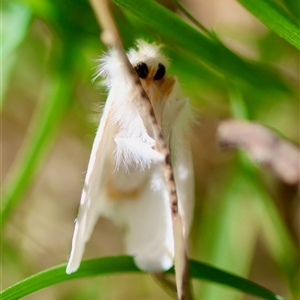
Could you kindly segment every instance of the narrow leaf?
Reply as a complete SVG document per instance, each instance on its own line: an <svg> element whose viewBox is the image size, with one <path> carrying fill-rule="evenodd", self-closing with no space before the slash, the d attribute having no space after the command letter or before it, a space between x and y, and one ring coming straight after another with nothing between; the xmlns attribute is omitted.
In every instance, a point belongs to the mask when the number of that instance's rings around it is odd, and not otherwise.
<svg viewBox="0 0 300 300"><path fill-rule="evenodd" d="M298 25L296 19L285 10L278 4L272 0L265 0L261 1L253 0L237 0L246 8L268 27L288 42L299 50L300 50L300 33L299 22L298 20Z"/></svg>
<svg viewBox="0 0 300 300"><path fill-rule="evenodd" d="M117 256L115 257L105 257L87 260L83 261L78 271L68 276L65 272L66 268L65 264L51 268L27 278L6 289L0 293L1 300L16 300L46 287L62 282L78 278L82 278L92 276L119 273L138 272L142 273L135 265L132 257L126 256ZM205 264L193 260L189 260L189 265L191 276L196 279L206 280L228 286L264 299L275 300L283 299L281 297L276 295L270 291L248 280L215 268ZM169 274L174 274L174 269L172 269L167 272Z"/></svg>
<svg viewBox="0 0 300 300"><path fill-rule="evenodd" d="M206 36L184 21L178 16L161 5L154 1L150 0L137 1L133 0L113 0L115 3L129 11L143 22L171 41L176 45L186 50L189 55L193 55L195 61L199 60L207 64L215 70L219 72L225 77L229 79L249 84L257 88L266 89L277 89L286 90L287 87L281 78L269 67L264 66L260 64L254 64L243 59L224 46L216 37L212 39Z"/></svg>
<svg viewBox="0 0 300 300"><path fill-rule="evenodd" d="M14 3L10 1L7 1L2 4L1 9L1 18L2 24L6 25L1 27L1 60L2 64L0 97L0 106L2 106L2 102L14 68L17 59L16 50L25 38L27 35L32 15L31 10L25 5L18 3Z"/></svg>
<svg viewBox="0 0 300 300"><path fill-rule="evenodd" d="M31 19L32 13L28 6L23 4L5 1L3 4L3 7L1 7L2 19L2 23L6 25L2 27L1 33L2 43L1 42L2 59L5 61L8 56L13 52L24 39L26 36Z"/></svg>
<svg viewBox="0 0 300 300"><path fill-rule="evenodd" d="M51 92L46 100L37 111L36 118L32 121L31 128L34 128L34 133L27 135L25 142L18 157L15 162L4 186L4 188L0 217L3 225L9 214L24 194L31 182L40 164L41 159L54 135L67 108L71 97L72 86L69 82L73 82L70 77L72 73L70 70L70 59L72 51L66 51L60 62L54 62L54 64L61 65L64 69L56 74L51 85Z"/></svg>

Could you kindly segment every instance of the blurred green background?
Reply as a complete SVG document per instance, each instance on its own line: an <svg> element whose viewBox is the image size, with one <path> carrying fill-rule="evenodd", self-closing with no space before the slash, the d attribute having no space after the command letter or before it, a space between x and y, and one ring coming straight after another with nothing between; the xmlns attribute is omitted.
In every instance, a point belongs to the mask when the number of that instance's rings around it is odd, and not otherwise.
<svg viewBox="0 0 300 300"><path fill-rule="evenodd" d="M178 75L184 95L188 97L197 115L197 122L193 127L193 146L196 194L195 216L190 241L189 256L252 280L289 299L299 298L299 203L297 187L282 182L267 170L261 169L238 151L221 151L216 141L216 130L220 121L227 118L249 119L271 127L283 137L299 145L299 51L260 22L235 0L220 0L208 1L186 0L181 2L210 33L201 36L203 45L186 32L182 32L167 22L157 20L155 9L146 11L144 19L129 8L124 9L112 3L111 7L126 49L134 44L134 40L141 37L164 44L165 53L170 56L172 65L168 73ZM106 49L99 39L100 30L88 1L29 0L11 1L3 0L1 8L2 20L1 40L2 52L1 93L2 117L2 150L1 183L3 187L1 243L2 289L44 269L68 261L74 222L92 142L102 106L106 98L106 92L100 85L91 82L97 66L95 61ZM115 275L103 277L83 279L56 285L30 295L26 299L169 299L168 295L147 275ZM85 258L123 253L122 231L107 219L100 219L85 252ZM227 288L203 282L194 283L195 299L255 299ZM161 1L163 5L188 22L173 1ZM280 1L293 15L297 1Z"/></svg>

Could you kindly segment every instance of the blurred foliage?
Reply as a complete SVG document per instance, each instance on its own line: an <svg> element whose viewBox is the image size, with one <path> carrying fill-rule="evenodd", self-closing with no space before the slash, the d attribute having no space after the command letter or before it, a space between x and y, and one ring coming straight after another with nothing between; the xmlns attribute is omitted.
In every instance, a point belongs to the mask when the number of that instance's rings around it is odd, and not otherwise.
<svg viewBox="0 0 300 300"><path fill-rule="evenodd" d="M298 48L299 20L299 1L285 0L278 4L270 0L266 1L269 7L262 8L257 1L239 1L265 23L271 30L260 24L250 32L241 26L233 30L227 27L204 31L191 25L177 14L154 1L114 0L111 7L126 49L132 46L136 38L165 43L165 51L172 61L170 73L177 75L182 85L183 94L188 96L199 115L200 125L196 125L193 139L197 197L194 226L191 236L191 255L214 266L251 279L286 297L298 297L299 223L297 188L283 183L264 170L260 170L241 153L223 153L215 146L215 130L219 120L231 117L255 120L269 126L291 141L299 145L299 52L290 43ZM61 140L75 139L78 143L67 149L63 160L55 165L60 168L46 177L49 184L60 178L62 192L56 200L48 195L46 189L37 196L36 204L50 198L57 211L70 210L53 217L56 223L70 226L75 216L82 182L78 179L78 188L67 189L67 181L72 183L75 171L80 177L83 166L73 167L65 177L58 176L67 168L68 159L72 159L72 166L79 162L79 143L86 145L80 155L87 156L95 129L89 119L93 104L105 101L105 93L100 95L91 79L95 70L94 61L105 49L99 38L100 30L88 1L28 0L3 0L1 8L2 24L1 37L2 62L1 91L4 189L1 208L2 269L7 275L3 287L67 259L72 231L68 231L62 250L55 252L54 259L34 252L34 247L26 252L25 241L31 234L30 227L47 235L47 226L29 225L35 189L55 149L64 144ZM110 298L117 284L112 280L109 285L99 279L98 283L85 281L85 285L59 286L45 290L42 299L74 299L78 296L93 298ZM154 291L150 283L142 280L137 288L119 283L122 294L114 294L115 299L162 299L167 296ZM206 283L195 284L196 299L241 299L243 294ZM52 210L47 207L40 216L47 218ZM56 232L48 237L54 244L58 236ZM42 238L31 243L43 245ZM175 8L174 3L168 2L169 7ZM274 24L280 19L280 26Z"/></svg>

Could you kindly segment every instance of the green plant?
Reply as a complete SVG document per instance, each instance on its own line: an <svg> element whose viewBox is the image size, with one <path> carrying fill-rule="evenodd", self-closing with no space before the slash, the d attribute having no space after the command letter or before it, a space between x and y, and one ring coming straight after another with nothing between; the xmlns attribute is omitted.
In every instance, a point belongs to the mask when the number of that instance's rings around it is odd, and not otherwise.
<svg viewBox="0 0 300 300"><path fill-rule="evenodd" d="M283 184L265 171L259 170L243 156L229 157L216 151L213 145L213 120L228 117L256 120L274 128L288 138L298 142L297 75L293 63L297 60L299 47L299 25L293 1L282 1L288 10L272 1L238 1L266 24L271 30L264 29L266 33L242 38L243 32L231 32L231 39L256 49L257 54L251 61L222 43L222 33L194 28L176 14L154 1L114 0L113 10L125 47L130 47L138 36L151 40L161 40L166 46L165 50L172 59L171 72L179 77L185 93L190 96L192 104L203 113L201 124L212 132L208 140L202 127L197 131L202 142L199 147L210 147L210 153L201 152L206 161L202 162L200 156L195 158L197 197L195 229L191 237L192 242L191 251L194 256L213 265L247 277L253 260L257 258L254 251L259 236L263 242L268 256L272 258L283 282L281 287L284 294L297 296L297 261L298 251L291 233L292 226L286 222L274 200L286 200L291 207L296 199L294 187ZM90 83L94 60L105 48L98 39L99 29L89 4L85 1L46 1L22 0L17 1L3 1L2 12L4 24L2 52L3 64L2 87L3 133L2 138L9 147L4 147L3 161L10 161L11 146L17 149L22 142L18 155L5 182L1 208L2 250L3 270L12 274L3 287L32 274L30 264L34 271L40 271L42 264L27 256L22 257L19 251L26 249L28 231L23 226L32 227L30 209L40 202L32 199L49 198L44 185L43 194L34 197L34 190L38 185L38 178L45 176L49 157L59 145L59 138L76 141L76 153L87 156L89 145L80 153L78 143L89 133L93 136L94 128L85 117L91 112L90 103L104 101L106 97L98 96L94 85ZM242 295L212 285L204 284L200 288L196 285L195 294L198 299L220 299L220 295L226 295L226 299L238 299ZM70 172L65 179L78 184L76 193L61 192L58 202L50 198L56 205L54 210L57 214L67 202L66 208L76 207L78 203L81 181ZM74 169L66 154L62 154L58 173L71 167L79 174L86 164ZM102 282L102 292L91 285L77 291L77 298L88 293L89 286L93 291L92 295L109 293ZM51 217L45 227L66 224L60 221L63 217L58 214ZM49 260L54 264L66 260L68 249L56 259ZM70 240L71 229L61 235ZM77 214L71 210L67 223ZM59 298L67 299L67 293L62 291ZM26 106L31 108L23 114L19 112ZM18 135L26 136L15 141L11 138ZM69 147L71 156L73 148L72 143L63 145ZM75 292L69 290L70 298L75 299ZM49 207L42 211L46 217ZM33 243L47 244L42 240ZM119 265L116 260L111 267ZM5 174L8 164L3 167ZM41 232L47 231L42 225ZM30 129L24 130L25 124ZM228 280L225 284L232 286Z"/></svg>

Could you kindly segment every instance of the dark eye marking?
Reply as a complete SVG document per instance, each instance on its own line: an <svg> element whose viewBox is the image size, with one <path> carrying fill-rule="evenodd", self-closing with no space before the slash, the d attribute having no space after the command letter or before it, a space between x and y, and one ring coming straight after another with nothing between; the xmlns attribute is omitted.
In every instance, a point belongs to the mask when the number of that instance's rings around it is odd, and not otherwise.
<svg viewBox="0 0 300 300"><path fill-rule="evenodd" d="M163 64L160 63L159 62L157 71L153 78L155 80L159 80L163 78L166 72L165 67Z"/></svg>
<svg viewBox="0 0 300 300"><path fill-rule="evenodd" d="M143 63L140 63L134 68L136 72L139 77L140 78L145 79L147 77L148 73L148 67L145 63L141 62Z"/></svg>

